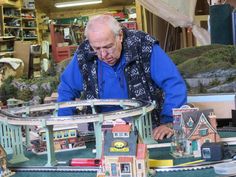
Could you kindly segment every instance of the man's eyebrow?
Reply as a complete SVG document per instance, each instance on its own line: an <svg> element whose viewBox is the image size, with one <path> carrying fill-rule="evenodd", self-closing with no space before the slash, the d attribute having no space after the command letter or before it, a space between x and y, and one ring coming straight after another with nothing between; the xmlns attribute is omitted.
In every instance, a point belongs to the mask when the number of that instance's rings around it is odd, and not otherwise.
<svg viewBox="0 0 236 177"><path fill-rule="evenodd" d="M104 48L113 46L113 43L110 43L104 46L93 46L91 45L92 48Z"/></svg>

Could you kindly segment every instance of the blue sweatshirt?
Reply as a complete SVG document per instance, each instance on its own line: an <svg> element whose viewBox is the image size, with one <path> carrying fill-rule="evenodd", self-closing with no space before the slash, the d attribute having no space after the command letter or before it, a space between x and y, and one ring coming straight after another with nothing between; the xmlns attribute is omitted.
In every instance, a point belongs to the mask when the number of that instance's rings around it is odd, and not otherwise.
<svg viewBox="0 0 236 177"><path fill-rule="evenodd" d="M186 103L187 97L187 92L186 88L185 83L175 65L165 52L159 47L156 43L153 47L153 51L151 57L151 77L156 84L164 91L164 103L163 108L161 114L161 123L167 123L173 121L172 114L172 109L177 108L181 106ZM115 65L111 66L105 63L98 59L98 75L99 95L100 99L128 99L128 94L127 85L124 74L124 68L126 64L124 55L122 53L120 61ZM73 58L64 71L61 76L61 81L58 87L58 102L71 101L76 99L80 97L80 93L83 89L83 79L80 71L76 53ZM73 115L75 112L75 108L64 108L60 109L58 115L60 116ZM103 111L109 111L105 107Z"/></svg>

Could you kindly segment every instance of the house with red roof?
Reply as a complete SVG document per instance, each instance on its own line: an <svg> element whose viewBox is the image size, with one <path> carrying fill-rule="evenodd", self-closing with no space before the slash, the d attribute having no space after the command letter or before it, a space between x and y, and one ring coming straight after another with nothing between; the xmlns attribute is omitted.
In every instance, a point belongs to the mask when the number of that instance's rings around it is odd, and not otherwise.
<svg viewBox="0 0 236 177"><path fill-rule="evenodd" d="M147 162L149 157L147 147L146 145L141 143L138 139L138 135L137 131L133 128L131 124L118 124L114 125L112 129L109 129L104 132L103 167L103 172L105 176L120 177L144 177L148 176L148 171L149 167ZM97 174L101 176L101 173Z"/></svg>

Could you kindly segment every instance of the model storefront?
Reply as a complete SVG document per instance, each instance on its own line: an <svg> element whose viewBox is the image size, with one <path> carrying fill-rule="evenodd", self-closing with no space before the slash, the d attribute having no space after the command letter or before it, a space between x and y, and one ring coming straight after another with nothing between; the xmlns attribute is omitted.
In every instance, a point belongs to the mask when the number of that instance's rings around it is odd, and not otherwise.
<svg viewBox="0 0 236 177"><path fill-rule="evenodd" d="M132 125L128 124L117 124L110 130L104 131L104 150L103 171L104 175L108 176L119 177L125 176L126 177L144 177L148 176L148 153L146 145L138 142L138 135L136 131L132 130ZM103 175L100 173L99 176Z"/></svg>
<svg viewBox="0 0 236 177"><path fill-rule="evenodd" d="M79 131L77 127L75 126L66 126L62 127L55 127L53 131L54 146L55 152L58 152L71 150L82 149L86 148L84 138L79 135ZM33 146L32 151L37 154L42 154L46 153L46 134L44 129L42 128L43 129L39 129L38 134L39 132L39 139L37 139L30 142L34 145Z"/></svg>

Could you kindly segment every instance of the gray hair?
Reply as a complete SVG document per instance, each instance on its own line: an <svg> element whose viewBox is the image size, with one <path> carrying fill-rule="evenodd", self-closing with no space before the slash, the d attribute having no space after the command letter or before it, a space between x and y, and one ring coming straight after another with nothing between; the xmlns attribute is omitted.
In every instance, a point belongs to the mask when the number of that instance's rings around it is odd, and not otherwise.
<svg viewBox="0 0 236 177"><path fill-rule="evenodd" d="M106 25L111 29L115 36L118 36L121 30L121 26L120 24L113 16L109 15L96 15L98 16L93 16L88 22L85 29L85 33L84 34L86 38L88 38L88 34L90 30L92 30L95 26L95 24L99 24Z"/></svg>

